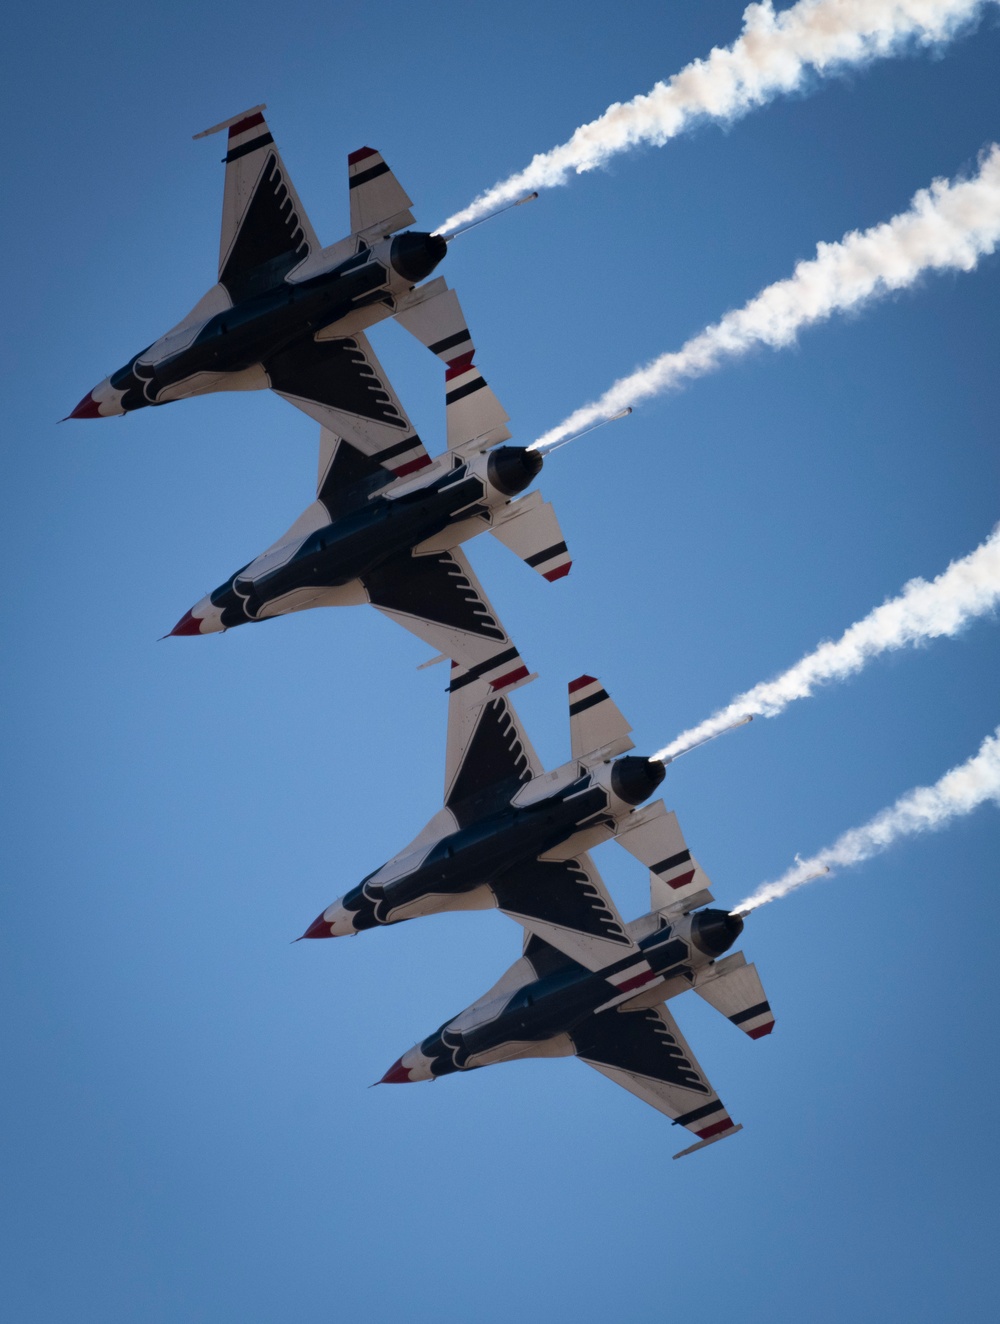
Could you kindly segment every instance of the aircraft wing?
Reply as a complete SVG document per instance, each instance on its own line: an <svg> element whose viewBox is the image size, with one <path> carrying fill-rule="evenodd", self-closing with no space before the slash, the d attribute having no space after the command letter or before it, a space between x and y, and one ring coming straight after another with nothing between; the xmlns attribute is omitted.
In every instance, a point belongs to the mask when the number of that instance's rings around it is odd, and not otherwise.
<svg viewBox="0 0 1000 1324"><path fill-rule="evenodd" d="M498 696L494 682L476 668L463 668L453 664L449 699L444 802L460 826L478 815L482 801L500 786L513 795L518 785L540 775L544 770L508 698ZM523 683L529 674L525 668L516 680Z"/></svg>
<svg viewBox="0 0 1000 1324"><path fill-rule="evenodd" d="M316 493L318 502L324 507L330 520L334 520L365 506L371 496L392 481L391 473L375 459L366 455L343 438L325 427L321 429Z"/></svg>
<svg viewBox="0 0 1000 1324"><path fill-rule="evenodd" d="M266 358L264 365L271 389L397 477L404 476L430 464L430 457L408 418L367 338L361 332L350 336L304 342Z"/></svg>
<svg viewBox="0 0 1000 1324"><path fill-rule="evenodd" d="M591 971L600 971L640 952L629 936L599 873L585 851L577 858L564 861L537 860L493 879L490 884L499 908L534 935Z"/></svg>
<svg viewBox="0 0 1000 1324"><path fill-rule="evenodd" d="M704 1144L734 1133L742 1127L733 1123L666 1007L658 1007L624 1013L615 1009L594 1014L569 1033L579 1058L696 1135L700 1143L674 1156L679 1157Z"/></svg>
<svg viewBox="0 0 1000 1324"><path fill-rule="evenodd" d="M361 578L371 604L440 652L477 674L496 683L513 671L526 676L528 671L503 627L499 622L464 553L457 549L446 552L402 555L390 559Z"/></svg>
<svg viewBox="0 0 1000 1324"><path fill-rule="evenodd" d="M228 128L228 149L224 161L226 165L218 277L233 302L278 286L292 269L319 249L318 241L287 172L262 113L263 104L194 136L201 138Z"/></svg>

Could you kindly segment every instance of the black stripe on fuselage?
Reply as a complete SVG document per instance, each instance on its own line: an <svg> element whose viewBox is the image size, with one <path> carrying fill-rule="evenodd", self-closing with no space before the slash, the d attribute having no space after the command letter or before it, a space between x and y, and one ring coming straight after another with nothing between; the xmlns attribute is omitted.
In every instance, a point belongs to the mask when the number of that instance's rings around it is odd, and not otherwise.
<svg viewBox="0 0 1000 1324"><path fill-rule="evenodd" d="M433 344L429 345L428 348L433 354L438 355L446 350L471 339L467 329L463 328L462 330Z"/></svg>
<svg viewBox="0 0 1000 1324"><path fill-rule="evenodd" d="M525 562L532 568L544 562L568 551L567 545L563 541L542 551L525 558Z"/></svg>
<svg viewBox="0 0 1000 1324"><path fill-rule="evenodd" d="M487 383L482 377L478 377L477 379L453 390L446 393L446 407L485 387Z"/></svg>
<svg viewBox="0 0 1000 1324"><path fill-rule="evenodd" d="M500 665L518 658L517 648L513 648L497 654L486 661L470 668L468 672L450 684L447 692L453 692L474 681L479 679L489 671Z"/></svg>
<svg viewBox="0 0 1000 1324"><path fill-rule="evenodd" d="M259 136L251 141L229 151L222 161L227 164L273 142L273 136L268 132Z"/></svg>
<svg viewBox="0 0 1000 1324"><path fill-rule="evenodd" d="M761 1003L728 1017L734 1025L739 1025L746 1021L770 1012L769 1002L765 1001Z"/></svg>
<svg viewBox="0 0 1000 1324"><path fill-rule="evenodd" d="M570 716L573 717L599 703L605 701L609 697L603 688L597 693L570 705L569 710Z"/></svg>
<svg viewBox="0 0 1000 1324"><path fill-rule="evenodd" d="M349 179L349 189L353 189L368 182L373 179L389 171L388 165L384 161L366 170L360 172Z"/></svg>
<svg viewBox="0 0 1000 1324"><path fill-rule="evenodd" d="M673 1120L673 1124L686 1126L693 1122L709 1116L717 1112L725 1112L724 1106L717 1097L713 1102L681 1115Z"/></svg>
<svg viewBox="0 0 1000 1324"><path fill-rule="evenodd" d="M651 866L652 871L658 874L666 872L683 863L689 862L691 858L690 851L685 850L677 854Z"/></svg>

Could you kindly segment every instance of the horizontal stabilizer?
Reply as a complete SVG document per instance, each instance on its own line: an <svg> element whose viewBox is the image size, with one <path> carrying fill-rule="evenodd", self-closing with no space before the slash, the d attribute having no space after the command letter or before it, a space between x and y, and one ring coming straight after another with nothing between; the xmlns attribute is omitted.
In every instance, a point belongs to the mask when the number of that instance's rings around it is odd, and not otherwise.
<svg viewBox="0 0 1000 1324"><path fill-rule="evenodd" d="M635 747L630 735L632 729L598 680L585 674L568 684L572 759L589 767Z"/></svg>
<svg viewBox="0 0 1000 1324"><path fill-rule="evenodd" d="M446 401L447 443L450 450L457 450L476 442L476 448L486 449L507 440L511 435L507 427L508 415L473 363L475 347L456 293L439 278L426 287L427 295L421 298L422 290L406 299L403 307L396 315L396 320L446 365Z"/></svg>
<svg viewBox="0 0 1000 1324"><path fill-rule="evenodd" d="M411 201L378 151L369 147L364 147L348 155L351 233L369 239L390 234L413 224L414 218L410 210Z"/></svg>
<svg viewBox="0 0 1000 1324"><path fill-rule="evenodd" d="M770 1033L774 1025L774 1019L755 966L747 963L741 953L736 953L709 967L705 975L695 982L695 991L739 1028L755 1040Z"/></svg>
<svg viewBox="0 0 1000 1324"><path fill-rule="evenodd" d="M567 575L572 563L553 506L543 501L540 494L536 491L507 506L495 520L491 530L494 536L547 580L554 581Z"/></svg>
<svg viewBox="0 0 1000 1324"><path fill-rule="evenodd" d="M402 301L401 310L396 313L396 320L418 340L440 358L447 369L454 363L470 362L475 352L473 343L456 293L448 288L444 279L439 277L414 291Z"/></svg>
<svg viewBox="0 0 1000 1324"><path fill-rule="evenodd" d="M711 890L702 889L681 897L666 906L660 908L659 913L668 919L682 916L700 908L711 904L715 900Z"/></svg>
<svg viewBox="0 0 1000 1324"><path fill-rule="evenodd" d="M710 889L710 882L688 850L675 814L666 810L662 799L633 814L615 840L650 869L651 910L686 910L692 907L682 905L697 894Z"/></svg>

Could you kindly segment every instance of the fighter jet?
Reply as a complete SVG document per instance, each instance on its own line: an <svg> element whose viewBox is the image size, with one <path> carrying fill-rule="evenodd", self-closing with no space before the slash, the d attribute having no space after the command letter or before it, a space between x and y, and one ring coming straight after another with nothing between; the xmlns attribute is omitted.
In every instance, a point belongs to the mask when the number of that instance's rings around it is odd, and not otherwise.
<svg viewBox="0 0 1000 1324"><path fill-rule="evenodd" d="M398 475L409 472L427 459L388 386L363 330L392 314L419 338L428 321L418 310L442 288L413 289L441 262L447 246L444 238L419 231L397 233L413 222L409 199L378 152L366 146L348 156L351 234L334 245L321 248L258 106L195 136L201 137L228 129L218 281L183 320L89 392L68 417L103 418L214 391L272 389ZM450 366L457 380L463 370L463 344L423 341Z"/></svg>
<svg viewBox="0 0 1000 1324"><path fill-rule="evenodd" d="M597 679L585 674L569 684L571 760L546 774L507 696L493 697L485 680L453 663L449 702L444 806L409 845L323 912L302 936L312 938L341 936L435 912L497 907L589 971L616 965L634 946L588 853L589 848L613 837L672 887L679 888L695 875L687 853L676 849L673 821L660 800L638 813L636 808L650 797L666 773L663 761L626 754L634 747L627 722Z"/></svg>
<svg viewBox="0 0 1000 1324"><path fill-rule="evenodd" d="M739 952L720 959L744 929L740 915L703 907L713 899L703 872L690 855L673 814L660 821L665 849L672 850L674 863L650 873L651 912L623 926L611 902L606 902L610 920L618 924L626 940L607 964L577 962L552 946L531 920L526 922L524 953L487 994L400 1057L379 1084L426 1080L518 1058L574 1055L693 1133L698 1141L674 1155L676 1159L736 1133L743 1127L733 1122L664 1003L691 988L754 1040L771 1033L775 1021L754 966ZM561 880L550 883L567 924L577 918L588 926L587 906L579 891Z"/></svg>
<svg viewBox="0 0 1000 1324"><path fill-rule="evenodd" d="M443 336L462 346L464 366L458 390L446 381L447 450L432 461L418 441L420 468L396 480L378 461L326 428L321 433L317 498L279 540L189 610L170 633L181 636L210 633L312 607L369 602L444 654L484 677L505 682L527 674L459 545L487 528L550 582L568 573L571 563L554 511L537 493L512 501L532 480L544 463L538 451L497 444L510 438L505 411L472 362L474 351L456 295L447 290L422 309Z"/></svg>

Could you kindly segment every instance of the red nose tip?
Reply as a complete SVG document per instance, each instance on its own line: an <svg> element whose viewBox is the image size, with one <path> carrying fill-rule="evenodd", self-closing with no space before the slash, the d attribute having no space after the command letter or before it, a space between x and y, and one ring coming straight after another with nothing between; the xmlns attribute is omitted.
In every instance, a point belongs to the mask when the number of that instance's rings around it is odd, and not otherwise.
<svg viewBox="0 0 1000 1324"><path fill-rule="evenodd" d="M402 1065L402 1059L399 1059L386 1073L379 1083L409 1083L411 1080L409 1069Z"/></svg>
<svg viewBox="0 0 1000 1324"><path fill-rule="evenodd" d="M201 633L201 618L194 616L189 609L170 632L170 636L186 636L197 635Z"/></svg>
<svg viewBox="0 0 1000 1324"><path fill-rule="evenodd" d="M66 418L72 419L93 418L103 417L99 411L99 404L93 397L93 393L89 392Z"/></svg>
<svg viewBox="0 0 1000 1324"><path fill-rule="evenodd" d="M324 919L322 913L310 926L303 934L302 938L312 939L317 938L328 938L332 936L330 923Z"/></svg>

